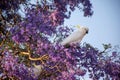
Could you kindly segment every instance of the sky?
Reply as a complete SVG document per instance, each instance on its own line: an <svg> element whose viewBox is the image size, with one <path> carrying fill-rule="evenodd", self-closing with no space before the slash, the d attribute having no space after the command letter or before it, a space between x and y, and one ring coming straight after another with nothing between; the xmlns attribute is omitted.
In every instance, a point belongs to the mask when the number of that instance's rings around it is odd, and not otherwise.
<svg viewBox="0 0 120 80"><path fill-rule="evenodd" d="M93 8L92 8L94 12L93 16L89 17L85 17L83 16L83 12L82 12L77 9L73 12L70 19L66 20L65 21L65 25L78 25L85 26L89 28L89 34L88 34L83 38L82 43L85 42L89 43L93 46L101 50L103 50L103 48L102 44L109 44L109 42L112 46L119 45L120 45L120 34L119 36L120 26L120 0L90 0L93 6Z"/></svg>

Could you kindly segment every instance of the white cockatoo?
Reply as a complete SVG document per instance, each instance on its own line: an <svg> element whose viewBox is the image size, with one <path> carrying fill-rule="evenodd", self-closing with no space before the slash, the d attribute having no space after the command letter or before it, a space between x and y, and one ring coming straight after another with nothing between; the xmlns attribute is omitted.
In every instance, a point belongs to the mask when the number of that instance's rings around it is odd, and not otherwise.
<svg viewBox="0 0 120 80"><path fill-rule="evenodd" d="M83 27L77 26L78 28L78 30L74 32L66 38L61 42L61 45L64 45L72 43L77 43L81 42L81 41L86 34L88 33L89 29L87 27Z"/></svg>

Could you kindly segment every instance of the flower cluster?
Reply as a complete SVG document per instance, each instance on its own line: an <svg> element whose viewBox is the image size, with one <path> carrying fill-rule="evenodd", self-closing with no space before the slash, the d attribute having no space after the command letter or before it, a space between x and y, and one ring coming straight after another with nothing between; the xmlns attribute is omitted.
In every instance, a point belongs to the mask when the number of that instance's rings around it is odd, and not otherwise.
<svg viewBox="0 0 120 80"><path fill-rule="evenodd" d="M31 76L33 75L35 75L31 73L32 74L28 74L30 73L29 69L29 67L28 67L23 64L18 62L18 57L13 55L12 54L11 52L7 51L6 51L2 54L4 55L1 61L1 65L2 71L0 74L1 75L0 79L16 79L23 80L27 79L31 80L35 79Z"/></svg>

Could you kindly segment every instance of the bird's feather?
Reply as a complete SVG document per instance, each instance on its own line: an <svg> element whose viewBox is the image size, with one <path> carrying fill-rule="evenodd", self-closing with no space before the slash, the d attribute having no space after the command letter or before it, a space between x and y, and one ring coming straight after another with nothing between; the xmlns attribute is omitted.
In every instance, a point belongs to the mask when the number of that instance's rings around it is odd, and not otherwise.
<svg viewBox="0 0 120 80"><path fill-rule="evenodd" d="M71 43L76 43L81 42L81 41L85 35L88 29L84 27L80 27L79 30L78 30L74 32L66 38L61 42L61 45L65 45Z"/></svg>

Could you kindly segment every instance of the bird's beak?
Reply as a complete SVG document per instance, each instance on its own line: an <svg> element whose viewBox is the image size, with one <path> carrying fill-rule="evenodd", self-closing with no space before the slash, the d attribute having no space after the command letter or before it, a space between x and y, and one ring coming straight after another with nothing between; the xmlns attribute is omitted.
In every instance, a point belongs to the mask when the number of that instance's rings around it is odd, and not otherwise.
<svg viewBox="0 0 120 80"><path fill-rule="evenodd" d="M89 30L86 30L86 34L90 33L89 32Z"/></svg>
<svg viewBox="0 0 120 80"><path fill-rule="evenodd" d="M87 28L85 28L86 32L87 35L89 33L89 29Z"/></svg>

